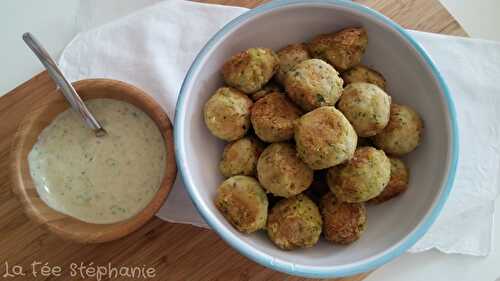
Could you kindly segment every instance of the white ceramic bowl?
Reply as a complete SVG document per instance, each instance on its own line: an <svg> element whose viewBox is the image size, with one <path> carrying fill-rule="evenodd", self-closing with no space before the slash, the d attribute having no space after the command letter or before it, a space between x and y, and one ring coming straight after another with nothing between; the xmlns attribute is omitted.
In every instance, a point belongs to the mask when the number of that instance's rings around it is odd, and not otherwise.
<svg viewBox="0 0 500 281"><path fill-rule="evenodd" d="M458 150L458 135L454 108L447 87L432 61L418 43L402 28L384 16L370 9L348 1L328 0L278 0L252 10L230 22L209 41L196 58L183 83L176 110L174 132L178 165L188 191L198 210L210 226L228 243L246 256L263 265L286 273L310 277L333 277L350 275L374 269L401 254L414 244L429 228L442 208L450 191L456 170ZM251 235L244 235L236 231L215 208L213 201L217 187L223 179L217 168L221 155L224 143L210 134L203 121L202 108L209 97L222 83L220 72L223 62L233 54L251 47L269 47L276 50L290 43L306 41L317 34L335 31L347 26L362 26L368 30L369 44L362 62L382 72L388 81L388 92L395 102L410 105L421 114L425 124L423 143L405 159L411 171L411 178L408 191L398 198L377 206L369 206L367 230L360 240L348 246L335 246L322 240L313 248L291 251L283 251L275 247L263 232Z"/></svg>

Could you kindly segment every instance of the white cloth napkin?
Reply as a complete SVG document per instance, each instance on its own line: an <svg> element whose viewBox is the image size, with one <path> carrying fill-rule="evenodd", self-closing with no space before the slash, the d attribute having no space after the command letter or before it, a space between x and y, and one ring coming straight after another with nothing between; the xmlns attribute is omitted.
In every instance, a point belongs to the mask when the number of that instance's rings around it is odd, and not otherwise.
<svg viewBox="0 0 500 281"><path fill-rule="evenodd" d="M499 190L498 185L500 145L500 85L497 80L500 76L500 44L486 41L461 38L411 31L412 35L421 43L438 65L450 88L457 108L460 131L460 159L455 185L442 213L430 230L409 252L417 252L435 248L446 253L458 253L483 256L489 253L491 246L494 202ZM177 0L167 0L156 4L96 28L79 33L63 52L59 62L61 68L71 81L87 78L109 78L127 81L143 89L154 97L163 107L172 120L181 82L195 56L209 38L227 22L247 10L243 8L202 4ZM194 208L184 189L179 176L166 203L157 215L162 219L174 222L187 223L203 227L208 227ZM106 6L107 1L86 1L79 20L85 28L107 20L106 15L101 8ZM137 2L119 0L122 15L128 2L134 2L133 7L138 7ZM147 5L159 0L141 0Z"/></svg>

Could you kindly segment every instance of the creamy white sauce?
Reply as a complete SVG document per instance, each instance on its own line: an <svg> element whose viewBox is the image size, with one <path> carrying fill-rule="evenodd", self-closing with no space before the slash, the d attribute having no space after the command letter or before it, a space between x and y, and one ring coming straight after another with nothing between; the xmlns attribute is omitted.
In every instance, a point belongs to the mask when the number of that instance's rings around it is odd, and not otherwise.
<svg viewBox="0 0 500 281"><path fill-rule="evenodd" d="M68 110L61 113L43 130L28 156L30 172L41 199L54 209L86 222L103 224L118 222L132 217L145 208L159 189L163 176L166 158L166 151L162 135L153 120L137 107L125 102L108 99L93 99L85 102L89 109L101 123L108 134L103 137L96 137L92 130L88 129L74 111Z"/></svg>

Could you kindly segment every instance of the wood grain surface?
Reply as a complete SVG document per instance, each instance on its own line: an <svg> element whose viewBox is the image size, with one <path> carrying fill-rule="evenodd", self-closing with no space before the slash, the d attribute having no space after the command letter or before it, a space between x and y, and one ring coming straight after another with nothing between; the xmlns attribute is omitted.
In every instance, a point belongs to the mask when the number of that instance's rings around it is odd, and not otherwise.
<svg viewBox="0 0 500 281"><path fill-rule="evenodd" d="M168 223L156 218L131 235L117 241L96 245L83 245L65 241L37 226L24 215L21 205L11 192L11 185L8 175L10 144L19 122L47 97L36 93L53 91L54 86L46 73L42 73L0 98L0 279L6 272L5 261L11 266L15 264L23 266L24 277L12 278L10 280L84 280L78 276L71 277L71 264L102 265L152 267L156 269L156 277L148 280L275 280L303 280L303 278L290 276L270 270L258 265L239 254L218 237L214 232L186 225ZM378 10L406 28L439 33L466 36L465 32L437 0L360 0L356 1ZM60 277L43 277L38 275L36 279L31 275L31 266L33 262L47 263L52 266L61 266L63 271ZM243 6L251 8L268 1L250 0L206 0L201 2ZM336 279L338 281L360 281L368 274L362 274L355 277ZM134 280L129 277L111 280Z"/></svg>

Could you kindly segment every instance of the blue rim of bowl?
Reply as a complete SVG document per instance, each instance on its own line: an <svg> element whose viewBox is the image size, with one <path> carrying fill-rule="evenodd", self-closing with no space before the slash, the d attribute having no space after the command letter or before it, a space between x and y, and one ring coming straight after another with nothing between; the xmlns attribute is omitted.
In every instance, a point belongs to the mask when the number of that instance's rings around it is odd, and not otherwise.
<svg viewBox="0 0 500 281"><path fill-rule="evenodd" d="M443 78L434 63L426 52L405 29L380 13L362 5L343 0L276 0L246 12L229 22L212 37L200 51L189 69L181 87L175 111L174 129L175 151L179 170L189 195L198 211L209 225L213 229L228 243L245 256L262 265L289 274L315 278L327 278L349 276L369 271L379 267L402 254L412 246L425 234L436 219L448 197L452 187L456 173L459 147L458 140L458 128L455 107L448 88ZM251 246L240 240L230 231L218 223L216 218L196 199L194 184L184 175L187 169L186 160L181 152L184 146L181 140L183 125L182 110L187 86L191 81L193 72L197 69L209 50L227 33L239 24L255 15L277 8L294 4L331 4L356 10L380 20L395 30L410 43L427 65L436 79L444 95L450 119L452 140L451 141L451 160L445 185L432 209L413 231L407 236L380 256L363 263L356 264L351 266L333 267L328 268L322 267L296 265L286 261L279 260L267 254L257 251Z"/></svg>

